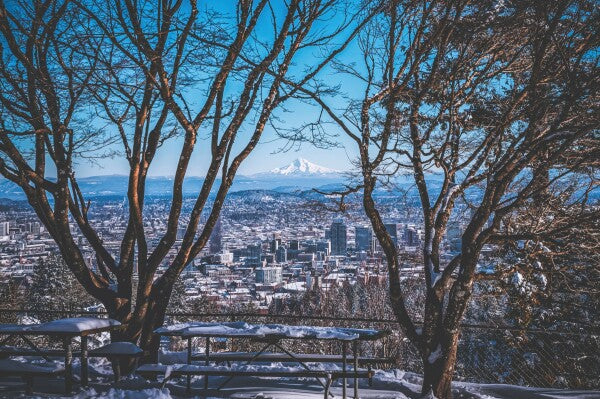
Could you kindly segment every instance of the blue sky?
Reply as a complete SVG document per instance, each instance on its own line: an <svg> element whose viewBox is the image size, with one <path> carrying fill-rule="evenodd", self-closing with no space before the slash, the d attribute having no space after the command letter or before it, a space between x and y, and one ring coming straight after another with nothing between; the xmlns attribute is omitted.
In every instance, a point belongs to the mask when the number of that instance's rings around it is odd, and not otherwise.
<svg viewBox="0 0 600 399"><path fill-rule="evenodd" d="M356 159L356 151L355 144L334 126L330 125L327 132L338 137L334 139L341 144L336 148L320 149L308 143L297 144L291 146L283 139L279 138L270 126L266 127L259 144L244 162L240 168L238 174L247 175L265 171L288 164L296 158L303 157L314 163L330 168L340 170L347 170L351 168L351 160ZM110 174L124 174L128 173L128 166L124 158L118 156L113 158L96 160L94 165L82 160L76 167L76 173L79 177ZM174 174L175 165L174 154L178 155L181 147L181 138L174 138L159 149L148 174L155 176L170 176ZM309 120L313 120L315 115L315 108L298 102L288 105L288 112L278 111L277 115L282 119L286 127L298 126ZM203 176L208 164L208 149L206 140L198 140L193 154L188 174L192 176ZM214 2L206 0L199 3L199 9L204 10L207 4L221 12L230 14L235 11L235 2ZM312 52L299 53L296 61L297 67L314 64L316 53ZM350 62L356 58L356 47L349 47L340 57ZM335 76L331 70L325 70L319 77L324 80L330 80ZM240 132L240 139L248 135L253 125L246 125L247 132ZM260 35L261 29L269 29L268 33L272 33L267 23L257 28ZM337 100L331 99L330 104L335 107ZM347 86L354 89L352 82L344 82L351 83ZM336 79L340 79L339 73ZM281 150L287 148L286 152Z"/></svg>

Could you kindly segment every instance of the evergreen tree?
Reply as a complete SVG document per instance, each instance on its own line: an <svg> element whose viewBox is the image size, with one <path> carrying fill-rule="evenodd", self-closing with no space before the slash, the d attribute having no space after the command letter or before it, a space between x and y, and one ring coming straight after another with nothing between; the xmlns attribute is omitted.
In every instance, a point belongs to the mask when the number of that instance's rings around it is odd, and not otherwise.
<svg viewBox="0 0 600 399"><path fill-rule="evenodd" d="M44 313L47 311L60 310L69 311L80 310L94 303L93 299L89 296L77 282L75 278L61 258L55 255L51 255L45 259L40 259L34 270L31 286L27 294L27 308L36 311L35 316L42 321L47 321L62 316L52 313Z"/></svg>

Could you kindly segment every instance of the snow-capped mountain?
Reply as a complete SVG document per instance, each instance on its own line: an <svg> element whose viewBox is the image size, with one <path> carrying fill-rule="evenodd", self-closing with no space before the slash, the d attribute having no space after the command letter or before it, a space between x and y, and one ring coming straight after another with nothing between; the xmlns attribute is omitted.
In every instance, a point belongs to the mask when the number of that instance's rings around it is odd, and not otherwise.
<svg viewBox="0 0 600 399"><path fill-rule="evenodd" d="M292 176L305 175L328 175L341 173L339 171L321 166L313 163L303 158L298 158L289 164L289 165L278 168L273 169L268 172L268 174L283 175L287 176L292 175Z"/></svg>

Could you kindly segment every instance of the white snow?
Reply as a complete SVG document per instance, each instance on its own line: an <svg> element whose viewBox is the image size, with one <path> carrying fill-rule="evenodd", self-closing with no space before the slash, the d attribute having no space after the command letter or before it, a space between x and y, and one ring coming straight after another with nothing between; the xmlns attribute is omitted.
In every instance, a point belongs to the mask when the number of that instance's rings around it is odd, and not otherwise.
<svg viewBox="0 0 600 399"><path fill-rule="evenodd" d="M116 388L112 386L112 373L98 373L98 358L91 358L90 363L97 377L93 377L92 387L79 392L70 398L83 399L134 399L151 398L166 399L190 397L181 394L184 390L185 380L172 379L164 390L156 388L156 383L151 383L140 377L126 377ZM302 378L260 378L238 376L222 390L222 397L241 399L261 398L282 399L315 399L323 397L321 386L314 379ZM600 391L569 390L546 388L535 388L501 384L480 384L461 382L453 383L454 398L503 399L560 399L587 399L600 398ZM376 370L370 386L367 379L359 379L360 397L366 399L399 399L418 398L422 383L422 375L395 369L389 370ZM37 386L35 396L24 395L20 387L2 393L14 397L33 399L61 398L60 394L44 392L62 392L64 381L59 378L48 380L48 385ZM202 391L205 380L201 377L194 377L191 384L195 394L203 398ZM224 379L215 377L210 379L209 389L214 390ZM337 380L333 388L333 394L337 397L341 397L341 381ZM272 365L252 366L277 370L283 368L282 364L274 363ZM168 365L159 365L161 372L169 370ZM178 352L182 359L185 359L185 352ZM107 363L104 360L100 366L105 367ZM333 366L328 364L323 366L329 369Z"/></svg>
<svg viewBox="0 0 600 399"><path fill-rule="evenodd" d="M122 323L112 319L108 319L85 317L79 318L70 318L54 320L52 321L31 327L31 330L46 332L80 332L113 326L118 326Z"/></svg>
<svg viewBox="0 0 600 399"><path fill-rule="evenodd" d="M232 336L236 337L255 336L261 334L257 334L253 331L241 328L234 328L226 326L214 325L216 326L201 326L191 327L186 329L183 334L185 336L205 335L216 336Z"/></svg>
<svg viewBox="0 0 600 399"><path fill-rule="evenodd" d="M46 362L42 364L34 364L26 362L21 362L16 360L4 359L0 359L0 372L8 372L12 373L17 372L33 372L48 373L57 372L63 369L58 363L50 362Z"/></svg>
<svg viewBox="0 0 600 399"><path fill-rule="evenodd" d="M431 364L435 363L442 355L442 350L441 345L438 344L438 345L435 351L431 352L428 358L428 362Z"/></svg>
<svg viewBox="0 0 600 399"><path fill-rule="evenodd" d="M371 336L377 334L378 330L340 328L335 327L299 326L292 326L276 324L261 324L253 325L241 322L208 323L192 322L163 327L154 331L159 333L170 333L174 335L193 336L252 337L279 336L294 338L311 338L322 339L355 340L362 336Z"/></svg>
<svg viewBox="0 0 600 399"><path fill-rule="evenodd" d="M303 158L296 158L293 162L286 166L278 168L272 169L269 173L273 174L284 175L318 175L339 173L339 171L321 166L313 163Z"/></svg>
<svg viewBox="0 0 600 399"><path fill-rule="evenodd" d="M127 390L111 388L105 392L98 392L93 388L89 388L72 397L76 399L145 399L149 398L158 399L172 399L169 389L159 389L155 388L139 390Z"/></svg>

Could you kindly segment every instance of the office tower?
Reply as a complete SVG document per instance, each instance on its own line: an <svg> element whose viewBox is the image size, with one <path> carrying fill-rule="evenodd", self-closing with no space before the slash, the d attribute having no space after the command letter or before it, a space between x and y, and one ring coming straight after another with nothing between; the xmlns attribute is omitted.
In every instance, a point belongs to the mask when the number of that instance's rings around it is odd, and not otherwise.
<svg viewBox="0 0 600 399"><path fill-rule="evenodd" d="M331 243L328 239L327 241L318 241L316 244L316 253L321 252L328 256L331 254Z"/></svg>
<svg viewBox="0 0 600 399"><path fill-rule="evenodd" d="M248 257L253 258L259 259L261 258L262 250L261 245L262 244L258 243L254 245L248 245L247 247L248 253Z"/></svg>
<svg viewBox="0 0 600 399"><path fill-rule="evenodd" d="M330 229L331 233L331 255L346 255L347 249L347 235L346 226L342 218L338 218L333 221Z"/></svg>
<svg viewBox="0 0 600 399"><path fill-rule="evenodd" d="M282 281L282 267L266 267L262 266L255 270L255 279L256 283L269 284L280 284Z"/></svg>
<svg viewBox="0 0 600 399"><path fill-rule="evenodd" d="M390 236L396 247L398 243L398 237L397 224L395 223L387 223L384 225L386 230Z"/></svg>
<svg viewBox="0 0 600 399"><path fill-rule="evenodd" d="M356 251L373 251L373 233L371 227L360 226L355 227L355 243Z"/></svg>
<svg viewBox="0 0 600 399"><path fill-rule="evenodd" d="M459 221L454 221L449 223L447 229L446 236L451 252L458 252L461 250L462 238L462 231L461 226Z"/></svg>
<svg viewBox="0 0 600 399"><path fill-rule="evenodd" d="M0 236L6 236L10 235L10 223L8 222L0 222Z"/></svg>
<svg viewBox="0 0 600 399"><path fill-rule="evenodd" d="M28 222L27 225L27 231L33 234L35 234L37 235L41 233L41 224L38 222Z"/></svg>
<svg viewBox="0 0 600 399"><path fill-rule="evenodd" d="M275 251L276 257L276 262L279 263L283 263L287 262L287 250L285 247L281 246Z"/></svg>
<svg viewBox="0 0 600 399"><path fill-rule="evenodd" d="M247 245L245 253L246 257L245 265L248 267L256 267L260 265L261 261L262 250L261 248L261 244L260 242L254 245Z"/></svg>
<svg viewBox="0 0 600 399"><path fill-rule="evenodd" d="M274 237L272 241L271 239L270 246L270 252L274 253L278 250L281 245L281 240L280 238L276 238Z"/></svg>
<svg viewBox="0 0 600 399"><path fill-rule="evenodd" d="M210 253L218 253L222 251L222 227L221 218L219 217L214 227L209 240L209 245Z"/></svg>
<svg viewBox="0 0 600 399"><path fill-rule="evenodd" d="M418 233L415 229L411 227L407 227L405 230L404 235L404 239L406 243L406 245L411 246L418 246L420 243Z"/></svg>
<svg viewBox="0 0 600 399"><path fill-rule="evenodd" d="M300 249L300 244L298 240L291 240L289 243L289 248L290 250L299 251Z"/></svg>

